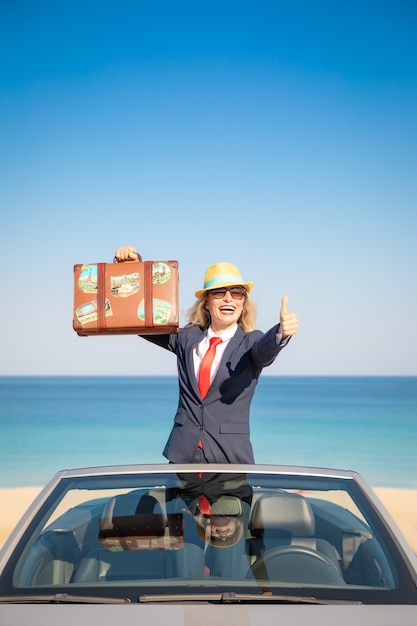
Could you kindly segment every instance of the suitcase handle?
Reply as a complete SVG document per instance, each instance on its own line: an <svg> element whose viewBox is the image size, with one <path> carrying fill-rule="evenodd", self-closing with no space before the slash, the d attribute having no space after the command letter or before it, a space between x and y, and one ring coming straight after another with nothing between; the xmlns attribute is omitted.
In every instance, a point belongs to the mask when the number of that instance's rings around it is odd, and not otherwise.
<svg viewBox="0 0 417 626"><path fill-rule="evenodd" d="M138 262L142 262L142 256L137 252L134 253L137 254L138 258ZM114 256L114 260L113 261L114 263L118 263L119 262L116 256Z"/></svg>

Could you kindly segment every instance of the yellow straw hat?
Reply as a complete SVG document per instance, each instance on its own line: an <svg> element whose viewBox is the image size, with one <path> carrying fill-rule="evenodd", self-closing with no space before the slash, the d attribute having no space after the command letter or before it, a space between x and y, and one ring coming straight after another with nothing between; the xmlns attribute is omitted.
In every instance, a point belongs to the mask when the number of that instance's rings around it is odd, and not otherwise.
<svg viewBox="0 0 417 626"><path fill-rule="evenodd" d="M243 286L249 294L253 287L252 281L245 283L237 267L231 263L225 262L220 262L212 265L206 270L203 289L196 291L194 295L198 298L204 295L206 291L217 288L236 286Z"/></svg>

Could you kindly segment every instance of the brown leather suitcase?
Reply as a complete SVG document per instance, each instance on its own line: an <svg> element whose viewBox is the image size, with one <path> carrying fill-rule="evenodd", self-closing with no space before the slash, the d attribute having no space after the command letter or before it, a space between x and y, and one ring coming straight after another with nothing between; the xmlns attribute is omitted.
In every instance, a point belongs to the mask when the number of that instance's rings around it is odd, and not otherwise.
<svg viewBox="0 0 417 626"><path fill-rule="evenodd" d="M74 266L74 294L73 327L79 336L100 335L131 334L143 335L148 334L164 334L177 332L179 325L178 287L179 279L177 261L146 261L114 263L78 264Z"/></svg>

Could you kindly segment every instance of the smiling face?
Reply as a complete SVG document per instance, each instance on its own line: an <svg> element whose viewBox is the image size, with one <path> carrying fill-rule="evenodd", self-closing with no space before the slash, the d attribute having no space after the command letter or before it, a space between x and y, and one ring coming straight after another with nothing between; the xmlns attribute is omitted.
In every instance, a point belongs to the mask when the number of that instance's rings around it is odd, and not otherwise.
<svg viewBox="0 0 417 626"><path fill-rule="evenodd" d="M210 312L212 330L216 333L220 333L239 322L245 303L245 295L239 299L232 296L234 287L232 286L223 293L219 290L208 291L207 299L205 307ZM240 293L242 291L240 287L236 286ZM239 296L239 293L234 294Z"/></svg>
<svg viewBox="0 0 417 626"><path fill-rule="evenodd" d="M237 527L237 522L233 517L223 516L221 517L217 516L213 516L210 518L211 524L211 536L212 538L224 541L228 539L233 536L236 531Z"/></svg>

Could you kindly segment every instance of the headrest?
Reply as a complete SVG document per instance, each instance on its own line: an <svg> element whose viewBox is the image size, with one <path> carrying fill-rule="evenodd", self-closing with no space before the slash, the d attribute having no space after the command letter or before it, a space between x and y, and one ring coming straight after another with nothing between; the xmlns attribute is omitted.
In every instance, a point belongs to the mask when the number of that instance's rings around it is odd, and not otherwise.
<svg viewBox="0 0 417 626"><path fill-rule="evenodd" d="M168 548L170 544L164 541L167 520L158 501L146 492L140 491L136 491L112 497L103 510L100 522L99 538L104 547L109 551ZM182 533L176 532L178 538Z"/></svg>
<svg viewBox="0 0 417 626"><path fill-rule="evenodd" d="M103 511L102 518L102 524L108 528L112 527L114 518L136 515L137 514L154 514L158 515L162 518L164 526L165 522L161 505L155 497L150 495L148 490L137 489L128 493L115 496L110 498L106 506Z"/></svg>
<svg viewBox="0 0 417 626"><path fill-rule="evenodd" d="M261 496L254 504L249 525L252 535L260 534L264 531L274 531L278 533L288 533L295 537L310 537L314 536L315 528L314 516L311 508L307 500L298 494L288 493L279 494L269 494Z"/></svg>

